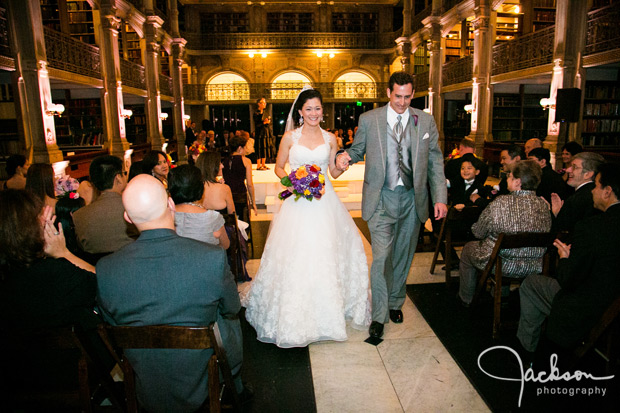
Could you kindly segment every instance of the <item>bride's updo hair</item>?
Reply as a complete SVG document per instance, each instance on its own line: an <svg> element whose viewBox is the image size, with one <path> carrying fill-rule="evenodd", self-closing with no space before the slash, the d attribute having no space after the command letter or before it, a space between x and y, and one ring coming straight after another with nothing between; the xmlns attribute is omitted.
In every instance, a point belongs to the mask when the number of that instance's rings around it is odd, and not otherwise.
<svg viewBox="0 0 620 413"><path fill-rule="evenodd" d="M299 114L299 112L307 101L314 98L318 98L322 106L322 95L318 90L314 89L309 89L300 93L295 104L292 116L294 121L296 125L300 125L300 121L301 117Z"/></svg>

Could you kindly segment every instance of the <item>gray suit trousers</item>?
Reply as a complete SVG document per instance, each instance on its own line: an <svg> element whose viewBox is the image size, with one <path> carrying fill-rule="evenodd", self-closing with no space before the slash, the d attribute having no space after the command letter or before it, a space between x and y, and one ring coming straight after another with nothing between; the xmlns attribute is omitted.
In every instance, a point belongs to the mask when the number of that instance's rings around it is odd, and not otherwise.
<svg viewBox="0 0 620 413"><path fill-rule="evenodd" d="M369 229L371 234L373 260L371 268L372 312L372 320L386 324L389 319L389 309L398 310L402 308L406 297L406 281L417 244L418 236L421 225L415 210L415 203L414 190L407 190L402 186L397 186L393 192L386 187L382 189L378 207L368 222Z"/></svg>
<svg viewBox="0 0 620 413"><path fill-rule="evenodd" d="M556 279L551 277L540 275L529 275L524 281L519 289L521 308L517 336L522 345L527 351L534 352L538 344L541 333L542 325L549 314L551 310L551 305L555 296L561 289L560 285Z"/></svg>

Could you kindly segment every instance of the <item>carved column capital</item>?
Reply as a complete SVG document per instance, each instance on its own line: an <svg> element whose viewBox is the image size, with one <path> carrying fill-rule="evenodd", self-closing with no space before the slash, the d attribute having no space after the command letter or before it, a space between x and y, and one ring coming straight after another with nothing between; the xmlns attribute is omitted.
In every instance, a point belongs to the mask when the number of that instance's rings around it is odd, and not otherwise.
<svg viewBox="0 0 620 413"><path fill-rule="evenodd" d="M474 18L471 23L474 30L485 29L489 29L490 25L490 17L488 16L479 16L475 18Z"/></svg>
<svg viewBox="0 0 620 413"><path fill-rule="evenodd" d="M117 31L121 28L121 19L115 15L113 14L106 14L101 16L102 29L106 30L110 30Z"/></svg>

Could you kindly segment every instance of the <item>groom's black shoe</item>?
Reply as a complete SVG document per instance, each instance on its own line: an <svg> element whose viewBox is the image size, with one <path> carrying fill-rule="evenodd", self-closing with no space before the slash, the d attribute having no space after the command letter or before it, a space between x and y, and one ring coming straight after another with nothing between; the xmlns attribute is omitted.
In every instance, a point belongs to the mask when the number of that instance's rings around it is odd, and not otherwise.
<svg viewBox="0 0 620 413"><path fill-rule="evenodd" d="M369 329L369 334L371 338L381 338L383 334L384 326L383 324L375 321L373 321L370 326Z"/></svg>
<svg viewBox="0 0 620 413"><path fill-rule="evenodd" d="M403 321L403 314L401 310L389 310L389 314L390 320L394 323L402 323Z"/></svg>

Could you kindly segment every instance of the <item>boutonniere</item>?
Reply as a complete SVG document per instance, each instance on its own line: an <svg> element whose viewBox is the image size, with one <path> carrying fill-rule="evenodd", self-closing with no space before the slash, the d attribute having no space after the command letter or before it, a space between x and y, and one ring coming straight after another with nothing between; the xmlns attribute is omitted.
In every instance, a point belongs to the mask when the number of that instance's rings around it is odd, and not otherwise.
<svg viewBox="0 0 620 413"><path fill-rule="evenodd" d="M418 115L415 115L414 113L413 118L414 122L414 126L416 126L417 128L418 122Z"/></svg>

